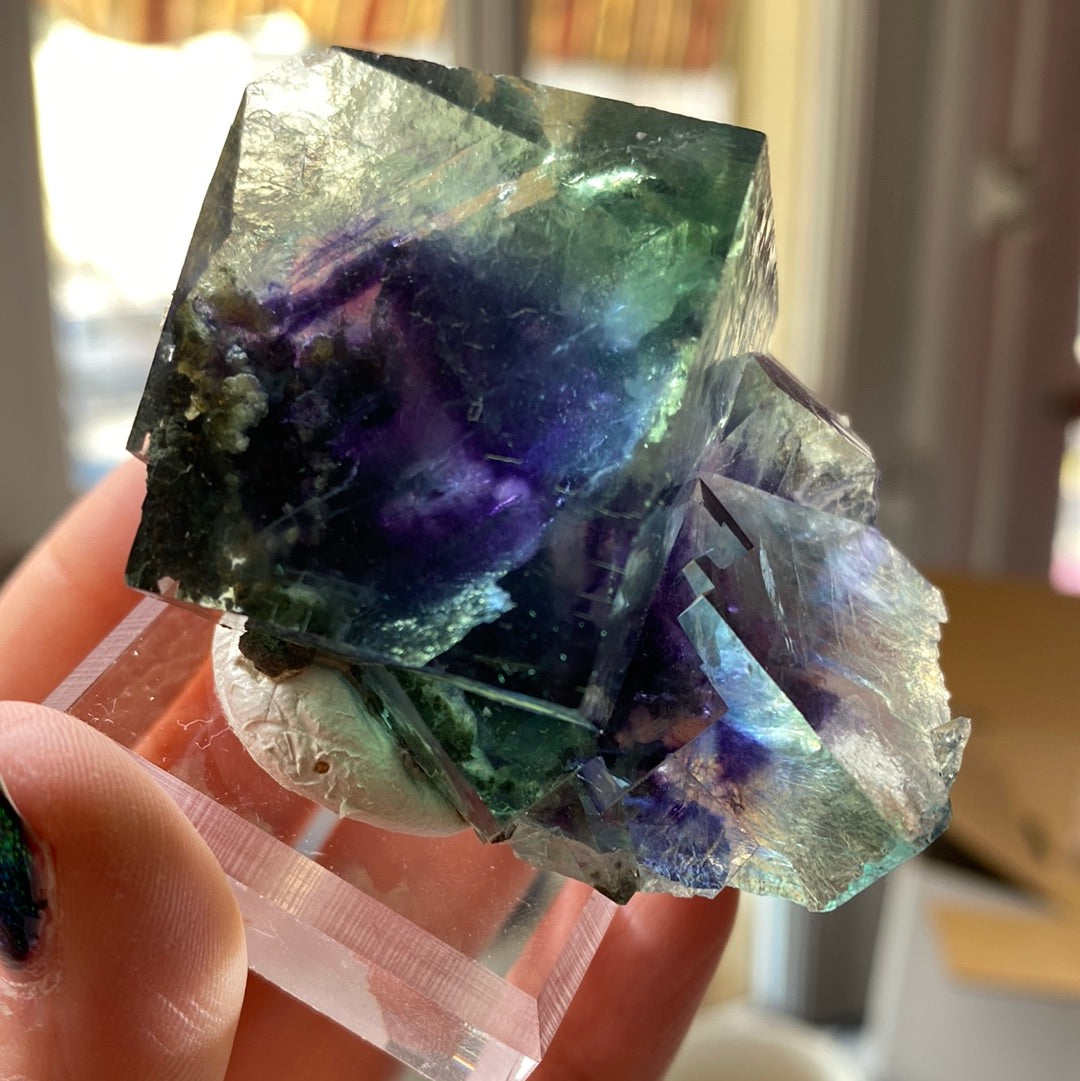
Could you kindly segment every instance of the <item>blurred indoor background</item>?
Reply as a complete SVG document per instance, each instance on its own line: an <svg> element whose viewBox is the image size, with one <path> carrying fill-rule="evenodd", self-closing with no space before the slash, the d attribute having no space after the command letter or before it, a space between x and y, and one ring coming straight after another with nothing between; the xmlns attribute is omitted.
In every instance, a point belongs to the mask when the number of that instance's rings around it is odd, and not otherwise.
<svg viewBox="0 0 1080 1081"><path fill-rule="evenodd" d="M755 1050L763 1009L793 1018L766 1026L773 1042L797 1047L774 1075L760 1058L747 1077L869 1078L873 1081L1075 1077L1080 1050L1080 754L1075 717L1080 602L1053 595L1080 592L1080 385L1076 346L1080 249L1080 4L1073 0L271 0L4 0L0 5L1 98L0 311L6 334L0 402L0 569L10 567L68 501L119 461L164 311L206 185L244 84L288 55L327 43L357 45L479 67L766 131L769 138L782 302L772 350L870 443L883 470L881 528L944 587L955 617L944 655L958 708L975 716L970 791L958 792L956 840L942 856L996 872L1005 884L926 860L830 917L812 917L779 904L747 904L706 1017L678 1077L734 1078L734 1039ZM973 933L938 919L941 904L1029 916L1036 897L1066 937L1038 941L1063 963L1055 975L963 969L953 954ZM1021 725L1038 749L1029 759L1008 742ZM976 961L988 958L996 933L976 938ZM914 1001L933 1011L930 1028L902 1004ZM996 1048L1004 1027L1021 1068ZM1042 692L1035 712L1024 688L1038 678ZM797 1073L802 1052L824 1072ZM990 829L990 805L1005 817Z"/></svg>

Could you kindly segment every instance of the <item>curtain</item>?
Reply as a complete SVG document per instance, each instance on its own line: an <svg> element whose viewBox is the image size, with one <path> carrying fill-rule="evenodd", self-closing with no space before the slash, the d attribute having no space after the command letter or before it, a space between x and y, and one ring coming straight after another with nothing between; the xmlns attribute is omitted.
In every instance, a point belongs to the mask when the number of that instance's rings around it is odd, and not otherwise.
<svg viewBox="0 0 1080 1081"><path fill-rule="evenodd" d="M435 38L441 33L446 0L38 0L51 15L72 18L96 32L138 43L171 43L200 33L233 29L249 18L287 11L301 17L315 38L347 45L368 44L378 45Z"/></svg>
<svg viewBox="0 0 1080 1081"><path fill-rule="evenodd" d="M94 31L131 41L149 43L175 42L199 33L233 28L249 18L288 10L301 18L316 39L346 45L392 46L396 43L437 39L442 34L448 6L447 0L37 0L51 14L75 19ZM529 21L529 52L536 56L606 63L640 69L704 69L714 65L723 57L737 0L532 0Z"/></svg>

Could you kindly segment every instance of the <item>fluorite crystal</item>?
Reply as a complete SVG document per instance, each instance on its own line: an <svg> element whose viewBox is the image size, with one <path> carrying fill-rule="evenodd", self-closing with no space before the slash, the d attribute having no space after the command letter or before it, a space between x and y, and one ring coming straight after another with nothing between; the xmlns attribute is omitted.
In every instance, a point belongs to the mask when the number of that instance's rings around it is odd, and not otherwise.
<svg viewBox="0 0 1080 1081"><path fill-rule="evenodd" d="M967 727L951 719L936 657L941 599L874 528L876 470L863 444L766 355L775 299L771 211L762 135L530 84L407 60L335 50L295 62L248 88L208 194L163 332L130 444L149 464L147 505L128 569L132 585L247 616L251 680L287 682L313 658L347 688L359 733L382 726L428 784L486 839L509 841L524 858L591 882L618 899L641 889L710 894L729 884L828 909L925 844L942 830Z"/></svg>

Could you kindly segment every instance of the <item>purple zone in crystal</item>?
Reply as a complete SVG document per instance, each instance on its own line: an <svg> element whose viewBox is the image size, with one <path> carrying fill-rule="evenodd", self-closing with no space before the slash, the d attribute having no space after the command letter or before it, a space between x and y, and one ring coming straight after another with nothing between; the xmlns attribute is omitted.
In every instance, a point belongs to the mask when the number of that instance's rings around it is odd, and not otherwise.
<svg viewBox="0 0 1080 1081"><path fill-rule="evenodd" d="M699 784L664 765L678 749L694 741L698 756L716 763L723 775L716 792L729 792L770 768L773 753L749 734L722 723L728 707L703 671L701 659L679 622L679 615L696 598L683 569L701 549L701 540L693 526L693 513L708 513L698 501L694 500L666 565L643 624L634 657L608 723L598 739L598 751L609 773L629 786L619 800L631 843L641 872L706 892L723 888L733 849L729 831L740 833L718 795L707 796ZM568 833L567 825L541 812L538 818L546 828ZM735 551L745 551L736 523L730 520Z"/></svg>
<svg viewBox="0 0 1080 1081"><path fill-rule="evenodd" d="M678 623L678 615L695 597L681 570L692 554L683 530L667 563L643 623L634 655L613 710L601 736L600 751L614 774L633 781L659 764L667 755L693 738L721 716L725 707L701 670L701 661L689 639Z"/></svg>
<svg viewBox="0 0 1080 1081"><path fill-rule="evenodd" d="M721 569L714 560L735 561L747 556L754 544L703 481L697 480L683 509L682 525L671 550L643 622L634 655L599 743L614 773L632 781L660 763L668 755L695 738L724 716L727 706L703 671L701 657L678 621L682 612L703 592L725 620L742 602L737 593L719 588ZM696 589L688 580L687 568L693 565L700 571Z"/></svg>
<svg viewBox="0 0 1080 1081"><path fill-rule="evenodd" d="M668 781L661 771L657 771L632 790L625 798L629 835L640 867L664 880L676 882L695 890L716 891L724 887L730 867L732 850L727 817L717 813L717 806L688 799L686 790Z"/></svg>
<svg viewBox="0 0 1080 1081"><path fill-rule="evenodd" d="M241 468L255 475L276 461L263 494L257 484L243 493L247 512L270 547L286 550L297 571L366 583L390 612L410 610L413 591L432 601L480 573L501 574L528 564L560 506L619 466L637 442L647 417L617 405L622 382L633 375L635 352L611 349L595 326L577 327L571 316L539 310L513 282L477 281L431 240L394 246L323 276L319 283L265 303L282 328L268 347L255 344L258 336L234 327L232 337L242 352L261 350L258 370L269 395L269 416L251 431ZM280 515L282 482L290 491L291 514ZM325 468L316 481L304 467L314 456ZM305 530L309 510L320 519Z"/></svg>

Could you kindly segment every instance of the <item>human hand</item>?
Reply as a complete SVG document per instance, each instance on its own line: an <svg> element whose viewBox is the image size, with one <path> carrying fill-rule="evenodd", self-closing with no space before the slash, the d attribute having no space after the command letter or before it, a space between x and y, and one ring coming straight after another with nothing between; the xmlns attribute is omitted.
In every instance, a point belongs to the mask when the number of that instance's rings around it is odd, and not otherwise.
<svg viewBox="0 0 1080 1081"><path fill-rule="evenodd" d="M89 1081L326 1081L346 1077L393 1077L397 1068L386 1056L257 977L248 978L242 921L226 878L192 825L124 750L83 723L36 705L91 650L138 598L123 587L122 570L140 512L143 468L132 461L116 471L60 521L0 592L0 701L0 720L0 773L25 826L45 907L37 940L20 962L0 932L0 1040L0 1077ZM539 1081L606 1077L660 1079L691 1019L731 930L736 896L728 890L713 902L641 894L618 912L543 1062L532 1076ZM0 891L20 867L16 852L0 844ZM0 898L0 922L13 914L10 890Z"/></svg>

